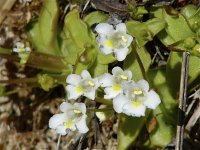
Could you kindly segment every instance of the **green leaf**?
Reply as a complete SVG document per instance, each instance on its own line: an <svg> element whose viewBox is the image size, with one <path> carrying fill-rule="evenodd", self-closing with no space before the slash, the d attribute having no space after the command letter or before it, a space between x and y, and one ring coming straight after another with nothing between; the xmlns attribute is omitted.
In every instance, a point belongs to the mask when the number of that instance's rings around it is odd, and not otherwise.
<svg viewBox="0 0 200 150"><path fill-rule="evenodd" d="M118 145L117 149L120 150L124 150L128 149L130 145L132 145L137 138L140 132L143 127L146 120L146 118L144 117L136 118L138 117L127 116L123 114L120 115L120 120L118 128Z"/></svg>
<svg viewBox="0 0 200 150"><path fill-rule="evenodd" d="M157 121L157 126L155 130L151 133L150 132L149 139L150 142L148 143L150 148L162 147L162 148L166 146L166 145L170 143L175 136L176 133L175 126L172 125L174 124L170 124L170 122L162 112L161 110L161 114L157 114L157 116L155 116ZM159 108L160 107L156 108L159 109Z"/></svg>
<svg viewBox="0 0 200 150"><path fill-rule="evenodd" d="M79 11L76 9L75 9L70 12L69 12L65 18L64 24L65 23L64 27L64 31L68 38L72 38L76 45L80 48L84 49L84 48L86 45L91 43L92 41L91 35L90 31L85 23L80 19L79 15ZM69 33L66 33L67 31L65 30L68 30ZM68 36L69 34L69 37Z"/></svg>
<svg viewBox="0 0 200 150"><path fill-rule="evenodd" d="M160 40L167 46L168 46L177 42L185 39L194 35L194 34L188 25L187 22L183 16L179 13L177 17L167 14L165 10L163 8L163 19L166 21L167 25L165 29L166 33L165 32L161 32L157 35Z"/></svg>
<svg viewBox="0 0 200 150"><path fill-rule="evenodd" d="M99 63L105 65L106 65L115 61L116 61L116 57L115 59L114 54L110 54L106 55L102 53L99 51L98 52L97 58Z"/></svg>
<svg viewBox="0 0 200 150"><path fill-rule="evenodd" d="M29 35L33 45L35 47L36 51L44 53L56 55L60 55L60 52L58 48L57 37L57 26L59 14L59 9L58 5L57 0L45 0L39 17L38 22L34 23L29 26Z"/></svg>
<svg viewBox="0 0 200 150"><path fill-rule="evenodd" d="M129 10L130 8L130 12L129 12L132 18L134 18L134 20L141 20L144 14L148 14L148 12L145 8L144 6L134 7L130 6Z"/></svg>
<svg viewBox="0 0 200 150"><path fill-rule="evenodd" d="M187 19L188 19L194 15L195 15L198 10L198 7L194 5L190 4L191 5L187 5L181 9L181 14Z"/></svg>
<svg viewBox="0 0 200 150"><path fill-rule="evenodd" d="M98 11L93 11L95 12L92 12L86 16L84 18L84 22L85 22L90 26L96 23L106 22L108 18L108 15L102 12Z"/></svg>
<svg viewBox="0 0 200 150"><path fill-rule="evenodd" d="M92 66L96 59L97 55L97 51L96 47L88 47L90 48L85 48L87 49L83 52L78 60L75 65L74 72L77 74L79 74L83 71L81 70L86 70L90 68Z"/></svg>
<svg viewBox="0 0 200 150"><path fill-rule="evenodd" d="M26 64L26 65L36 68L44 70L49 72L56 73L63 73L68 74L70 73L70 69L68 64L65 59L65 58L58 56L50 55L42 53L31 52L30 55L30 56Z"/></svg>
<svg viewBox="0 0 200 150"><path fill-rule="evenodd" d="M153 37L162 30L164 29L165 25L165 24L164 20L157 18L153 18L155 19L151 19L146 22L142 23L137 21L129 21L126 23L128 32L130 34L134 37L135 37L139 46L140 47L144 46L148 41L152 40Z"/></svg>
<svg viewBox="0 0 200 150"><path fill-rule="evenodd" d="M133 74L133 79L136 81L144 78L143 77L142 71L139 64L135 54L133 49L132 51L127 57L124 62L124 69L129 70L131 70ZM140 58L140 60L141 60L145 70L145 74L146 73L151 63L151 59L150 55L144 47L138 48L139 47L135 47L136 50Z"/></svg>
<svg viewBox="0 0 200 150"><path fill-rule="evenodd" d="M74 9L65 17L65 22L63 30L63 34L64 36L62 46L61 45L62 52L70 64L71 64L75 65L74 70L75 73L79 74L83 71L81 70L87 69L92 66L94 62L96 59L98 50L97 45L95 40L95 36L92 32L88 27L86 23L80 19L78 10Z"/></svg>
<svg viewBox="0 0 200 150"><path fill-rule="evenodd" d="M61 51L64 57L65 57L69 64L75 65L76 62L79 56L79 52L80 53L84 51L84 49L79 48L70 36L66 37L64 34L63 37L61 38L63 38L61 46Z"/></svg>
<svg viewBox="0 0 200 150"><path fill-rule="evenodd" d="M165 28L166 24L164 20L163 19L155 18L150 20L149 19L146 23L145 21L145 24L153 36L154 36L159 33L159 32Z"/></svg>
<svg viewBox="0 0 200 150"><path fill-rule="evenodd" d="M167 77L165 69L163 70L159 70L161 69L155 70L156 69L152 70L149 70L148 72L148 76L150 80L150 85L155 88L156 91L159 95L161 100L161 104L153 111L154 116L156 117L157 123L156 129L152 132L150 133L149 138L150 136L148 143L151 148L159 147L163 147L170 143L175 136L175 131L177 116L176 117L178 104L177 102L177 98L174 98L171 93L170 90L171 86L168 85L166 77Z"/></svg>
<svg viewBox="0 0 200 150"><path fill-rule="evenodd" d="M173 97L170 89L174 87L172 86L177 86L175 85L169 86L168 81L169 79L166 73L166 70L156 69L152 70L152 69L148 71L149 82L151 86L151 87L155 88L156 91L159 95L161 100L161 104L163 107L163 109L167 110L167 114L171 114L172 116L173 117L177 117L174 115L176 111L178 97ZM177 78L176 80L178 80Z"/></svg>
<svg viewBox="0 0 200 150"><path fill-rule="evenodd" d="M182 53L180 52L171 52L168 61L167 66L167 70L168 82L171 88L171 93L172 91L173 95L177 95L178 91L179 91L180 77L181 67L182 57ZM188 80L189 84L196 80L200 75L200 58L196 56L192 55L190 55L189 62L189 76Z"/></svg>
<svg viewBox="0 0 200 150"><path fill-rule="evenodd" d="M98 59L96 59L95 63L92 65L89 71L93 77L97 77L103 74L108 72L108 65L100 64L98 61Z"/></svg>
<svg viewBox="0 0 200 150"><path fill-rule="evenodd" d="M200 8L196 7L198 6L192 5L189 5L185 6L183 9L182 7L181 13L187 20L191 28L194 32L197 32L200 28L200 18L199 20L200 16Z"/></svg>

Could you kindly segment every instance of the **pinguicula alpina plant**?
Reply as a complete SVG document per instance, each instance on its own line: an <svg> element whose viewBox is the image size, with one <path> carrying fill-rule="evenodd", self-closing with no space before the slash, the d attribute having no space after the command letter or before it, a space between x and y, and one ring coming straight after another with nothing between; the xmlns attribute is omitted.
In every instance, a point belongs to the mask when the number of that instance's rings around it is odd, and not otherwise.
<svg viewBox="0 0 200 150"><path fill-rule="evenodd" d="M171 7L160 7L160 4L151 6L148 10L143 6L133 4L132 1L124 0L116 2L111 7L108 4L115 2L111 0L93 1L88 1L87 5L96 5L100 10L96 11L94 9L81 12L75 7L69 7L72 1L68 0L65 13L67 14L59 15L61 8L59 8L58 0L44 0L39 18L30 23L27 27L27 41L23 43L19 42L15 43L11 50L0 46L0 56L21 64L16 66L23 70L31 67L37 69L35 77L28 74L19 79L0 80L0 83L11 83L17 85L24 82L28 88L40 87L46 92L54 93L57 89L61 87L63 91L60 98L65 99L60 106L57 114L52 114L49 118L49 127L58 134L63 136L75 132L82 134L87 139L86 133L89 138L97 135L87 132L94 132L93 121L99 121L100 127L104 127L107 120L115 122L117 127L117 131L118 149L131 149L136 142L142 148L153 149L164 147L172 141L175 136L177 104L179 87L180 76L181 52L188 51L191 53L189 78L188 87L192 90L199 86L199 82L200 68L199 58L200 50L200 26L199 22L200 14L199 8L193 5L186 6L182 9L174 9ZM13 93L17 93L20 89L7 92L8 90L0 87L0 95L8 95ZM103 5L107 7L109 14L101 11ZM116 10L116 14L112 14L112 10ZM28 47L27 42L30 42L31 48ZM138 141L144 137L148 137L142 141ZM73 1L75 4L80 1ZM144 18L143 14L147 14Z"/></svg>
<svg viewBox="0 0 200 150"><path fill-rule="evenodd" d="M124 70L118 66L117 66L112 69L112 74L109 73L105 73L95 78L92 78L88 70L83 70L80 75L76 74L71 74L67 76L66 81L67 85L66 90L68 102L63 102L60 107L62 114L57 114L50 118L49 123L49 127L56 130L57 133L61 135L66 135L70 131L77 131L81 133L85 133L89 131L89 130L86 124L87 111L86 107L84 103L73 103L82 96L91 100L95 100L97 88L104 88L105 95L102 97L105 99L112 99L113 105L114 110L118 113L123 113L129 116L140 117L145 115L145 109L148 108L154 109L158 106L161 101L158 95L155 91L151 90L149 92L149 85L147 81L143 80L136 82L132 80L132 75L133 73L129 70ZM115 28L111 25L106 23L101 23L96 26L95 30L98 34L96 38L97 45L99 46L100 51L106 55L114 52L115 56L118 61L123 61L128 53L128 48L133 40L133 37L126 33L126 25L122 23L116 25Z"/></svg>

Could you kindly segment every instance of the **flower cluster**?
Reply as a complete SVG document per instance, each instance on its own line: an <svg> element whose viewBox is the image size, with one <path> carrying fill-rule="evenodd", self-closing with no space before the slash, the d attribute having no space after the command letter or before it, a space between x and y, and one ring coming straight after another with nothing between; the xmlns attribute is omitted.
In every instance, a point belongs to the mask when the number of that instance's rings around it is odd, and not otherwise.
<svg viewBox="0 0 200 150"><path fill-rule="evenodd" d="M74 74L69 75L66 80L67 86L66 85L67 99L71 102L64 102L60 105L60 109L62 113L57 114L50 118L49 123L49 127L56 130L60 135L66 135L70 130L73 131L77 130L81 133L86 133L88 129L86 122L87 115L86 114L86 105L83 103L76 103L72 104L74 99L75 101L82 96L92 100L95 100L96 91L99 87L104 88L104 99L112 99L113 105L114 110L118 113L123 113L130 116L135 116L137 117L144 116L146 108L155 109L159 105L160 101L158 94L154 91L149 89L149 85L147 81L143 80L136 82L132 80L132 72L128 70L123 70L119 67L114 67L112 70L112 74L106 73L96 78L92 78L90 74L87 70L83 70L80 75ZM133 40L133 37L126 33L126 27L124 23L118 23L115 27L109 24L105 23L101 23L96 26L95 30L98 34L96 40L99 46L101 52L105 54L105 55L113 53L118 61L123 61L126 57L128 53L129 49L128 48ZM101 114L97 114L98 116L103 116ZM104 119L101 117L100 122Z"/></svg>
<svg viewBox="0 0 200 150"><path fill-rule="evenodd" d="M161 101L158 95L155 91L151 90L149 92L149 85L147 81L143 80L136 82L132 80L131 81L132 76L132 72L127 70L123 71L120 67L116 67L112 69L112 75L107 73L101 76L99 82L100 82L102 87L106 87L105 88L104 90L106 95L104 95L105 100L106 99L113 99L113 106L114 110L118 113L125 113L126 115L133 116L138 116L136 117L144 116L146 108L154 109L158 106Z"/></svg>
<svg viewBox="0 0 200 150"><path fill-rule="evenodd" d="M106 55L113 53L114 53L117 60L119 61L123 61L126 57L128 53L128 48L133 40L133 38L132 36L127 34L126 31L126 25L123 23L121 23L117 24L115 28L111 25L106 23L101 23L97 25L95 29L98 34L96 40L100 49L100 51Z"/></svg>
<svg viewBox="0 0 200 150"><path fill-rule="evenodd" d="M72 102L82 96L84 96L92 100L95 100L96 90L100 87L104 88L105 95L104 96L105 99L113 99L113 106L114 110L118 113L123 113L130 116L135 116L137 117L144 116L146 108L155 109L159 105L160 101L158 94L154 91L149 89L149 85L147 81L143 80L136 82L132 80L132 72L128 70L123 71L120 67L114 67L112 70L112 74L106 73L97 78L92 78L90 74L86 69L82 71L81 75L71 74L67 77L66 81L68 85L66 87L68 101L69 100ZM84 103L77 103L71 104L67 102L63 102L60 106L61 114L57 114L52 117L49 122L49 127L56 130L60 135L66 135L70 130L73 131L77 130L81 133L86 133L88 130L86 123L87 114L86 116L86 107Z"/></svg>

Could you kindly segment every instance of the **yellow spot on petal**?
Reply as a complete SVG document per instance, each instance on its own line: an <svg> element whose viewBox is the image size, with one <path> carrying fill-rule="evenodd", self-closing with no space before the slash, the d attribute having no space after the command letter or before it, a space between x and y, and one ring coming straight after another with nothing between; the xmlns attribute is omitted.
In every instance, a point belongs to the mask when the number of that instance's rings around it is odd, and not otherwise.
<svg viewBox="0 0 200 150"><path fill-rule="evenodd" d="M72 111L76 114L80 114L82 112L80 110L76 109L75 109Z"/></svg>
<svg viewBox="0 0 200 150"><path fill-rule="evenodd" d="M129 78L125 75L120 75L120 76L122 79L127 80Z"/></svg>
<svg viewBox="0 0 200 150"><path fill-rule="evenodd" d="M119 85L114 85L113 88L114 91L120 91L121 90L121 86Z"/></svg>
<svg viewBox="0 0 200 150"><path fill-rule="evenodd" d="M90 86L94 86L95 85L93 81L89 80L91 81L88 81L88 83Z"/></svg>
<svg viewBox="0 0 200 150"><path fill-rule="evenodd" d="M82 93L83 91L82 87L78 86L77 88L76 86L76 92L78 93Z"/></svg>
<svg viewBox="0 0 200 150"><path fill-rule="evenodd" d="M73 124L73 122L68 122L64 125L68 128L70 128Z"/></svg>
<svg viewBox="0 0 200 150"><path fill-rule="evenodd" d="M25 48L20 48L18 49L22 52L25 51Z"/></svg>
<svg viewBox="0 0 200 150"><path fill-rule="evenodd" d="M134 89L133 93L136 95L140 95L144 93L143 92L139 87L138 89Z"/></svg>
<svg viewBox="0 0 200 150"><path fill-rule="evenodd" d="M137 107L141 106L142 103L139 101L133 101L132 104L132 106Z"/></svg>
<svg viewBox="0 0 200 150"><path fill-rule="evenodd" d="M124 36L121 36L121 38L123 42L127 42L128 39Z"/></svg>
<svg viewBox="0 0 200 150"><path fill-rule="evenodd" d="M105 42L106 46L107 46L111 48L115 47L113 46L113 42L110 40L106 40L106 44Z"/></svg>

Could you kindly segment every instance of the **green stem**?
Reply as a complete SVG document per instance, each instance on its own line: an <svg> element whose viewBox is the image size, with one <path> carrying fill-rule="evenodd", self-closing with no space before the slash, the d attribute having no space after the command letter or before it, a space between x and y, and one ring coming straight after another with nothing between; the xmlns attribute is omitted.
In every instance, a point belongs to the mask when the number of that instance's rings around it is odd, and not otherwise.
<svg viewBox="0 0 200 150"><path fill-rule="evenodd" d="M24 83L32 83L37 82L37 78L33 77L35 78L28 78L16 79L2 80L0 80L0 83L15 84Z"/></svg>
<svg viewBox="0 0 200 150"><path fill-rule="evenodd" d="M99 97L96 97L95 100L96 101L103 104L107 105L111 105L112 103L112 101L111 100L107 100Z"/></svg>
<svg viewBox="0 0 200 150"><path fill-rule="evenodd" d="M147 80L147 78L144 66L137 51L133 44L132 45L132 49L134 54L136 58L142 73L144 79Z"/></svg>
<svg viewBox="0 0 200 150"><path fill-rule="evenodd" d="M113 111L113 108L109 108L99 109L91 109L89 108L86 110L91 111L100 112Z"/></svg>
<svg viewBox="0 0 200 150"><path fill-rule="evenodd" d="M25 88L21 88L15 89L7 92L2 96L6 96L14 94L19 92L19 91L32 88L33 87L27 87Z"/></svg>

